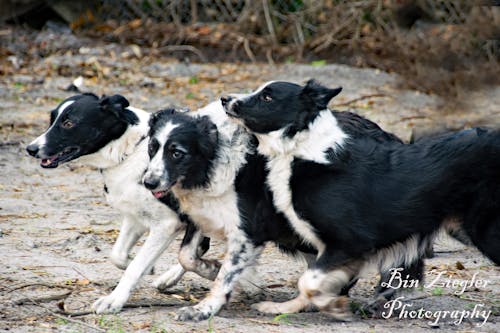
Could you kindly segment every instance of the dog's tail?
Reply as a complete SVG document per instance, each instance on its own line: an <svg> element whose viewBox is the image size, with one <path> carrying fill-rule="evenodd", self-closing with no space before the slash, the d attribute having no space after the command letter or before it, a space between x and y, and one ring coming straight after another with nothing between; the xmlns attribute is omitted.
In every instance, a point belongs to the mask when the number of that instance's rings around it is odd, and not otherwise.
<svg viewBox="0 0 500 333"><path fill-rule="evenodd" d="M456 133L452 139L465 146L463 159L469 160L469 170L462 176L470 181L464 181L463 186L469 187L463 191L468 194L465 198L463 204L467 208L463 217L463 228L475 246L496 264L500 266L500 130L488 130L481 128L477 128Z"/></svg>

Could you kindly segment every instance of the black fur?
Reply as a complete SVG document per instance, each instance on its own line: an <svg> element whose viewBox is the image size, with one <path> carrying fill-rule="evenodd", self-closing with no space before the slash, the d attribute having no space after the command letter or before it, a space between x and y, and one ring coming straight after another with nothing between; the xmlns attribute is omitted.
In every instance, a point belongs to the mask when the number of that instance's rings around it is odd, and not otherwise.
<svg viewBox="0 0 500 333"><path fill-rule="evenodd" d="M311 224L328 248L316 265L323 268L335 267L370 256L380 250L414 236L422 241L442 226L443 222L451 218L458 219L471 240L482 252L496 263L500 263L500 153L500 132L477 130L448 134L406 145L395 142L379 142L363 135L351 136L341 148L335 148L335 154L324 153L331 157L329 165L296 158L293 163L290 184L294 209L300 216ZM237 100L227 112L241 119L247 128L257 133L265 133L279 129L300 128L307 131L308 123L304 124L304 116L310 122L315 119L324 106L310 101L327 88L308 83L304 88L293 84L272 83L258 95ZM268 100L277 101L265 107L260 96L265 91L271 95Z"/></svg>
<svg viewBox="0 0 500 333"><path fill-rule="evenodd" d="M248 98L236 101L232 105L231 110L227 110L229 116L238 117L244 116L245 124L256 133L266 133L281 129L285 129L284 135L290 137L294 136L297 132L305 129L308 125L316 116L317 112L300 112L314 104L314 110L325 110L329 100L340 92L342 88L329 89L321 86L312 80L310 80L305 87L292 83L279 81L271 83L258 93ZM288 108L291 108L284 113L278 106L286 103ZM223 104L226 105L232 97L227 97L223 99Z"/></svg>
<svg viewBox="0 0 500 333"><path fill-rule="evenodd" d="M162 128L168 121L179 126L172 130L171 134L165 144L165 148L162 153L166 168L166 177L168 177L168 184L171 186L179 181L185 189L189 189L206 186L208 184L210 175L212 170L212 165L216 155L218 136L217 127L211 122L207 116L196 118L180 113L174 113L169 110L155 114L150 122L150 140L148 150L150 157L154 156L158 150L160 146L154 137L157 129Z"/></svg>

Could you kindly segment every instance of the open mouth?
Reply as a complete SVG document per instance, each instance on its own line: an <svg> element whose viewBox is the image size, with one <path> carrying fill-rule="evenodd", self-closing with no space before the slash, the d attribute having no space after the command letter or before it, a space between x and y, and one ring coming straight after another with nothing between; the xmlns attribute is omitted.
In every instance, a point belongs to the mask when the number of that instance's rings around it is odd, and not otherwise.
<svg viewBox="0 0 500 333"><path fill-rule="evenodd" d="M157 199L159 199L166 196L170 191L172 187L176 184L176 181L175 181L169 185L165 190L155 191L153 190L152 192L153 196Z"/></svg>
<svg viewBox="0 0 500 333"><path fill-rule="evenodd" d="M71 160L75 158L79 151L79 147L68 147L59 153L48 158L43 158L40 163L41 167L46 168L55 168L61 163L63 163Z"/></svg>
<svg viewBox="0 0 500 333"><path fill-rule="evenodd" d="M165 190L161 191L152 191L153 196L158 199L159 199L167 195L169 191L170 190Z"/></svg>

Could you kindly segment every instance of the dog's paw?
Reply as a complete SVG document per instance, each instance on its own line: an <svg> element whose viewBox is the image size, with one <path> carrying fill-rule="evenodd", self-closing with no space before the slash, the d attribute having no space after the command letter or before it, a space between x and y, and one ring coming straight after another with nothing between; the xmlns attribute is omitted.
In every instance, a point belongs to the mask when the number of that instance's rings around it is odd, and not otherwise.
<svg viewBox="0 0 500 333"><path fill-rule="evenodd" d="M171 267L168 271L164 273L153 282L153 286L159 290L160 292L164 292L173 286L177 284L182 277L184 275L185 271L181 265L177 263L177 265Z"/></svg>
<svg viewBox="0 0 500 333"><path fill-rule="evenodd" d="M206 311L202 311L202 310L195 307L191 307L187 306L189 307L184 307L178 310L176 317L176 320L181 321L200 321L208 319L212 314L210 312Z"/></svg>
<svg viewBox="0 0 500 333"><path fill-rule="evenodd" d="M350 310L350 306L349 298L345 296L339 296L331 301L326 307L319 308L321 312L327 313L335 319L339 321L348 322L353 320L352 313Z"/></svg>
<svg viewBox="0 0 500 333"><path fill-rule="evenodd" d="M92 310L98 314L113 313L118 313L123 307L127 301L127 297L117 297L112 294L99 298L92 306Z"/></svg>
<svg viewBox="0 0 500 333"><path fill-rule="evenodd" d="M279 314L284 313L282 308L281 305L283 303L267 301L263 301L263 302L256 303L251 305L252 308L262 313L275 314Z"/></svg>

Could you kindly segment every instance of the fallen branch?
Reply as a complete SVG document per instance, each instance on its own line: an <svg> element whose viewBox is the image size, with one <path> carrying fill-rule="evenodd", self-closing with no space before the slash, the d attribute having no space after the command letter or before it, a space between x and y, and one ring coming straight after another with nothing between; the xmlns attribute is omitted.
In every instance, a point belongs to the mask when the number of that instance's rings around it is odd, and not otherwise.
<svg viewBox="0 0 500 333"><path fill-rule="evenodd" d="M39 303L35 300L34 299L29 297L25 297L24 295L17 291L13 291L18 294L19 294L32 302L32 304L37 306L40 307L48 312L52 315L56 317L72 323L84 326L98 332L106 332L105 330L79 320L73 319L72 318L68 316L62 315L52 310L48 307L44 305Z"/></svg>
<svg viewBox="0 0 500 333"><path fill-rule="evenodd" d="M23 297L13 301L13 304L17 305L30 304L38 305L39 302L45 303L46 302L51 302L51 301L63 299L70 295L73 291L67 291L66 293L60 294L50 295L46 296L42 296L34 298L28 297Z"/></svg>
<svg viewBox="0 0 500 333"><path fill-rule="evenodd" d="M8 293L21 289L22 289L29 287L38 286L50 288L59 288L72 289L73 287L68 285L56 284L47 283L43 282L37 282L33 283L27 283L16 286L13 288L9 288Z"/></svg>
<svg viewBox="0 0 500 333"><path fill-rule="evenodd" d="M123 306L124 310L126 308L138 308L159 307L167 307L184 305L186 305L182 303L160 302L155 302L151 303L128 303ZM56 312L60 314L72 317L75 317L88 315L95 314L95 312L90 310L82 311L69 311L62 309L58 309Z"/></svg>
<svg viewBox="0 0 500 333"><path fill-rule="evenodd" d="M331 105L334 107L344 106L348 106L359 101L366 99L378 97L387 97L387 95L385 94L372 94L368 95L364 95L346 102L335 104Z"/></svg>

